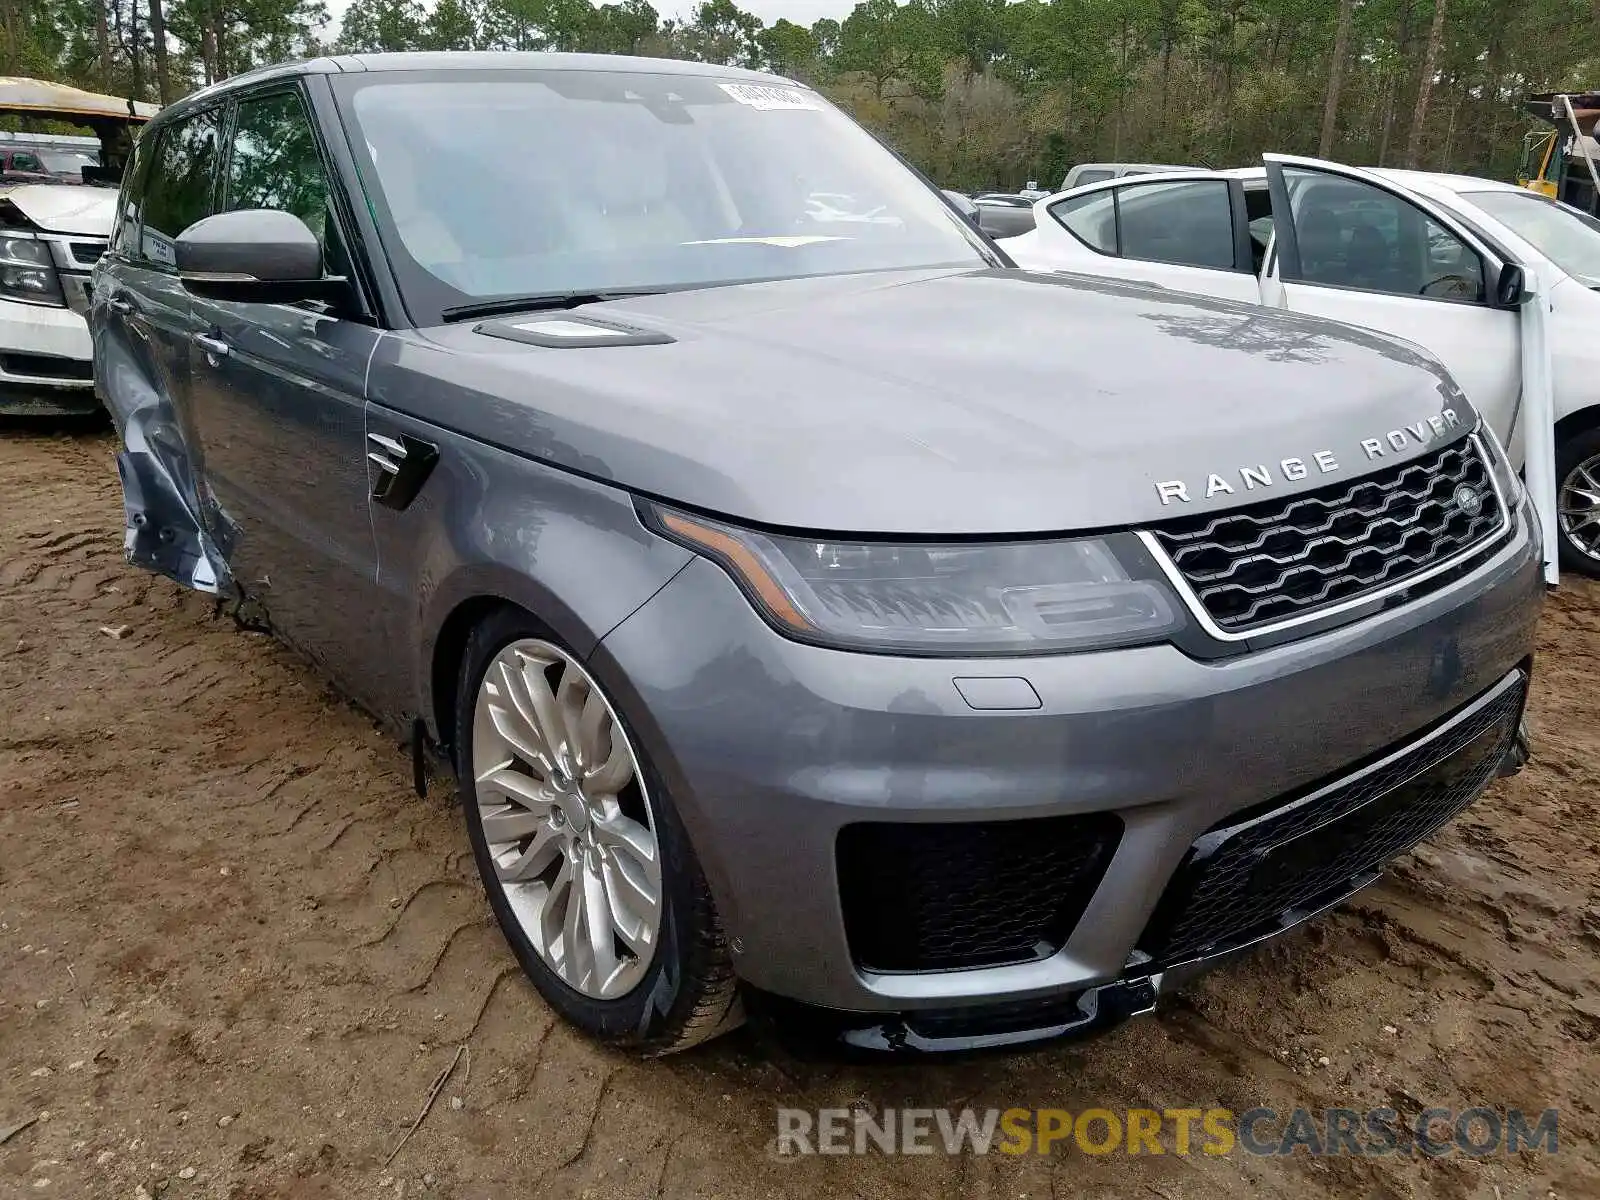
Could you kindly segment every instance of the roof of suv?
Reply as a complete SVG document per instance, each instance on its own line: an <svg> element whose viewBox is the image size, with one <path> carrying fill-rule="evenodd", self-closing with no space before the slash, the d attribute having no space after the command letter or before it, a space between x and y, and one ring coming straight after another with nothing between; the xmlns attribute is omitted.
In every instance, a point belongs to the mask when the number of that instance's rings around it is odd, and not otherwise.
<svg viewBox="0 0 1600 1200"><path fill-rule="evenodd" d="M613 55L549 52L489 51L426 51L339 55L284 63L252 70L208 86L163 109L154 123L160 124L237 89L279 79L311 75L390 71L493 70L537 71L542 70L585 71L710 76L795 87L804 86L786 78L755 70L682 60Z"/></svg>

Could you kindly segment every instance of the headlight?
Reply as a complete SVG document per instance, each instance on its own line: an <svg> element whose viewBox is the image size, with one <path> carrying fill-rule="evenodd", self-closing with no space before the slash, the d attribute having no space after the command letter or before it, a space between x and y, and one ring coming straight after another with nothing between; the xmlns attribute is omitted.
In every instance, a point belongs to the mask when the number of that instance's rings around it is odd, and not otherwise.
<svg viewBox="0 0 1600 1200"><path fill-rule="evenodd" d="M65 306L65 301L57 272L46 244L27 235L14 233L0 233L0 298L54 306Z"/></svg>
<svg viewBox="0 0 1600 1200"><path fill-rule="evenodd" d="M1093 649L1163 640L1183 625L1181 613L1163 582L1131 573L1106 539L1090 538L1032 542L879 542L828 540L760 533L670 509L644 506L644 519L656 531L720 564L777 630L797 639L848 649L923 655L1019 655Z"/></svg>

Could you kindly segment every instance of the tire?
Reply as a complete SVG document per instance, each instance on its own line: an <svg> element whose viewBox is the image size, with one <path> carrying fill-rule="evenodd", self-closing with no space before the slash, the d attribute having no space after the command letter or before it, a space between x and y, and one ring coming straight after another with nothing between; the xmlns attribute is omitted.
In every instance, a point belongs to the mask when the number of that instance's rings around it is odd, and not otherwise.
<svg viewBox="0 0 1600 1200"><path fill-rule="evenodd" d="M670 799L615 706L578 660L529 614L508 606L485 617L468 638L459 671L454 738L454 757L464 816L479 874L501 931L531 982L560 1016L599 1042L650 1057L683 1050L742 1024L743 1014L726 942L708 886ZM619 849L619 840L599 845L606 819L581 815L597 811L580 792L596 773L590 766L571 771L585 783L563 792L570 779L561 765L548 772L519 755L508 764L514 774L525 773L561 800L545 809L498 805L511 778L499 772L482 785L475 780L495 764L475 761L475 753L507 762L499 737L516 682L500 672L508 658L543 675L555 696L567 695L560 681L575 668L590 688L581 710L587 722L593 697L599 696L637 767L634 778L615 792L617 828L629 821L636 841L640 827L654 835L659 873L659 923L652 947L606 975L601 949L591 950L590 892L569 883L566 903L579 904L586 923L581 937L562 919L563 943L581 947L576 953L555 955L545 913L571 912L559 903L561 866L546 867L542 882L502 882L500 862L534 863L544 851L531 849L539 838L560 837L577 846L571 877L605 881L604 896L616 895L612 880L645 861ZM490 842L483 805L489 805L496 835L514 832L543 810L550 814L526 842ZM628 958L620 918L607 929L619 958ZM589 821L590 842L582 844L578 821ZM606 853L611 855L591 876L584 873ZM607 977L624 990L603 993ZM607 743L614 759L618 742L613 736ZM574 818L556 815L563 804ZM544 654L555 660L541 669ZM625 886L623 899L636 898Z"/></svg>
<svg viewBox="0 0 1600 1200"><path fill-rule="evenodd" d="M1578 432L1563 440L1556 450L1557 516L1560 564L1562 569L1592 577L1600 577L1600 528L1600 487L1590 487L1590 480L1600 485L1600 427ZM1586 494L1595 496L1593 520L1586 521L1569 510L1588 503L1582 498Z"/></svg>

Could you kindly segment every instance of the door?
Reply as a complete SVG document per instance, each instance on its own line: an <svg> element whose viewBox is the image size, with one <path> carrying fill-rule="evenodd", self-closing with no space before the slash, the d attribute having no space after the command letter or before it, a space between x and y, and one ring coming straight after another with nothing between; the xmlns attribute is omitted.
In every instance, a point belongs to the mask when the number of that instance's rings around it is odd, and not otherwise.
<svg viewBox="0 0 1600 1200"><path fill-rule="evenodd" d="M214 502L212 532L240 589L260 606L275 631L316 660L356 698L367 700L362 666L375 643L376 557L369 514L364 417L365 374L380 332L355 313L316 304L237 303L195 298L192 346L194 418L203 447L207 487ZM280 209L299 216L322 243L325 273L345 275L345 244L319 142L302 92L294 87L243 95L235 106L220 198L221 210Z"/></svg>
<svg viewBox="0 0 1600 1200"><path fill-rule="evenodd" d="M1268 155L1267 168L1276 236L1275 251L1261 286L1265 303L1363 326L1410 341L1436 356L1502 440L1508 440L1521 388L1521 332L1518 309L1497 306L1494 289L1504 259L1496 249L1428 200L1367 172L1315 160Z"/></svg>
<svg viewBox="0 0 1600 1200"><path fill-rule="evenodd" d="M221 107L199 111L139 141L122 190L110 244L95 273L92 311L97 389L123 434L126 448L118 458L128 512L127 549L133 561L203 591L216 592L222 582L202 532L200 468L190 406L192 305L175 272L174 242L179 232L212 211L219 170L223 113Z"/></svg>
<svg viewBox="0 0 1600 1200"><path fill-rule="evenodd" d="M1044 208L1050 219L1072 240L1064 244L1059 233L1051 233L1053 244L1064 247L1070 256L1055 264L1058 269L1153 283L1179 290L1256 303L1261 298L1251 256L1243 192L1238 181L1224 177L1193 175L1179 179L1139 177L1060 200Z"/></svg>

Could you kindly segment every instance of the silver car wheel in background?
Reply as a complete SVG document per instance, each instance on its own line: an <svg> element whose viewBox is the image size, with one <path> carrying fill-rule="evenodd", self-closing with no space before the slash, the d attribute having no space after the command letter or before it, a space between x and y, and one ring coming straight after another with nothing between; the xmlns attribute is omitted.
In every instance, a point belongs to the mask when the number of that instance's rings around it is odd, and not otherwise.
<svg viewBox="0 0 1600 1200"><path fill-rule="evenodd" d="M473 722L474 803L500 888L526 937L544 962L563 982L587 997L604 1000L623 997L639 983L653 959L661 928L663 887L654 811L638 762L614 709L592 677L563 650L543 640L521 639L502 648L490 662L477 691Z"/></svg>
<svg viewBox="0 0 1600 1200"><path fill-rule="evenodd" d="M1577 464L1561 482L1558 500L1558 520L1563 533L1574 548L1591 559L1600 561L1600 455L1594 455Z"/></svg>

